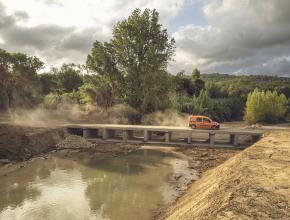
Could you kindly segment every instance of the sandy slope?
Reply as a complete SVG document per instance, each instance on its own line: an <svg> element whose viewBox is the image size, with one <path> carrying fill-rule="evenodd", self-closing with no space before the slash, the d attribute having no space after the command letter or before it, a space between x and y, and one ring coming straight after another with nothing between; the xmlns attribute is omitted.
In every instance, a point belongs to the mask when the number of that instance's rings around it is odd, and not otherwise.
<svg viewBox="0 0 290 220"><path fill-rule="evenodd" d="M204 173L201 179L195 182L184 196L179 199L176 204L169 209L163 218L175 220L180 219L184 220L191 219L290 219L290 130L286 131L276 131L266 135L266 137L244 151L231 158L224 163L217 167Z"/></svg>

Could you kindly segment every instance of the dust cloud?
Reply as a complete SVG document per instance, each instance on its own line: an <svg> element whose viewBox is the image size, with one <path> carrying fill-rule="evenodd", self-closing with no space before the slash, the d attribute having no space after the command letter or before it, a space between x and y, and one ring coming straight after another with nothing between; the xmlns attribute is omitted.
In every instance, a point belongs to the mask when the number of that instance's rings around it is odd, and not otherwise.
<svg viewBox="0 0 290 220"><path fill-rule="evenodd" d="M117 124L133 124L140 120L140 115L139 117L138 112L129 106L125 105L116 105L110 108L105 109L97 106L84 106L75 104L59 106L57 109L49 109L41 107L34 109L21 109L11 110L6 114L0 118L1 122L8 122L14 124L26 126L45 127L50 127L57 126L70 123L95 123L102 124L100 123Z"/></svg>
<svg viewBox="0 0 290 220"><path fill-rule="evenodd" d="M188 125L188 121L189 115L187 114L181 113L174 109L168 109L164 111L157 111L153 113L146 115L143 117L141 123L145 125L150 125L169 126L174 126L183 127Z"/></svg>
<svg viewBox="0 0 290 220"><path fill-rule="evenodd" d="M171 126L187 126L189 115L181 113L174 109L170 109L163 111L159 111L142 116L141 117L140 113L130 106L122 104L118 104L106 109L96 106L89 106L73 104L60 106L56 109L48 109L43 107L39 107L35 109L21 109L11 110L0 118L0 122L6 122L18 125L36 127L53 127L71 123L106 124L139 124L148 125Z"/></svg>

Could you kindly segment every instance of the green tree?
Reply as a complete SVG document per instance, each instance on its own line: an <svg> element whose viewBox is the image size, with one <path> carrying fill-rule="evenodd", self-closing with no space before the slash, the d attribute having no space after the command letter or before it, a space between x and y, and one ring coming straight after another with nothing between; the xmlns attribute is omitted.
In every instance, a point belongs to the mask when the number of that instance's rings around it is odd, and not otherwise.
<svg viewBox="0 0 290 220"><path fill-rule="evenodd" d="M38 75L38 79L41 86L42 94L46 95L53 91L57 89L57 78L55 74L49 73L43 73Z"/></svg>
<svg viewBox="0 0 290 220"><path fill-rule="evenodd" d="M195 80L200 79L200 72L196 67L192 72L192 80L195 81Z"/></svg>
<svg viewBox="0 0 290 220"><path fill-rule="evenodd" d="M6 110L10 107L26 107L34 105L41 101L41 96L39 90L37 75L37 71L43 67L43 63L36 57L32 57L22 53L9 53L4 50L0 49L0 103L0 110Z"/></svg>
<svg viewBox="0 0 290 220"><path fill-rule="evenodd" d="M142 113L150 112L165 106L171 89L171 84L168 73L166 71L168 63L174 54L175 49L174 44L174 39L169 39L166 29L162 29L162 27L159 23L159 16L158 11L145 9L142 13L140 9L136 9L128 18L117 23L113 30L113 36L110 42L101 43L97 41L94 43L92 51L87 60L87 65L89 69L103 76L108 80L108 84L118 96L130 105L138 110Z"/></svg>
<svg viewBox="0 0 290 220"><path fill-rule="evenodd" d="M0 49L0 110L7 110L9 107L9 99L8 92L10 85L11 74L9 71L9 65L11 61L11 57L12 58L10 54L4 50Z"/></svg>
<svg viewBox="0 0 290 220"><path fill-rule="evenodd" d="M284 94L280 94L280 95L275 91L273 92L269 91L263 92L265 91L260 91L256 89L251 93L249 94L247 99L246 106L246 111L245 118L248 123L265 122L277 122L277 121L285 119L286 114L288 110L288 101L285 95Z"/></svg>
<svg viewBox="0 0 290 220"><path fill-rule="evenodd" d="M74 90L76 90L82 85L83 81L82 77L80 74L80 69L74 64L63 64L61 68L59 69L55 69L53 70L56 76L57 80L58 87L65 92L71 92Z"/></svg>

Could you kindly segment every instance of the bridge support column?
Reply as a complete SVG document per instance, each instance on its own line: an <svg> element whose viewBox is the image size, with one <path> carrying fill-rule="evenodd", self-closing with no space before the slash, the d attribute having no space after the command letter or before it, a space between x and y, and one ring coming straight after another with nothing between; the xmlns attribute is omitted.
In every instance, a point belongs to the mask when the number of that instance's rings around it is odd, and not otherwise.
<svg viewBox="0 0 290 220"><path fill-rule="evenodd" d="M188 132L187 140L187 144L191 144L192 142L192 132L190 132L189 134Z"/></svg>
<svg viewBox="0 0 290 220"><path fill-rule="evenodd" d="M131 130L123 130L123 141L126 142L129 140L132 140L133 138L133 131Z"/></svg>
<svg viewBox="0 0 290 220"><path fill-rule="evenodd" d="M151 140L152 138L152 131L144 130L144 142L147 142Z"/></svg>
<svg viewBox="0 0 290 220"><path fill-rule="evenodd" d="M102 139L107 140L105 139L114 138L115 134L115 130L104 128L103 127Z"/></svg>
<svg viewBox="0 0 290 220"><path fill-rule="evenodd" d="M168 131L166 132L165 133L165 141L166 143L170 143L172 134L173 133Z"/></svg>
<svg viewBox="0 0 290 220"><path fill-rule="evenodd" d="M238 145L238 135L234 134L230 134L230 144L236 146Z"/></svg>
<svg viewBox="0 0 290 220"><path fill-rule="evenodd" d="M102 137L102 139L106 140L107 138L108 140L108 130L105 128L103 128Z"/></svg>
<svg viewBox="0 0 290 220"><path fill-rule="evenodd" d="M83 129L83 137L86 138L97 138L98 136L98 129Z"/></svg>
<svg viewBox="0 0 290 220"><path fill-rule="evenodd" d="M209 141L210 145L214 145L215 143L215 133L209 133Z"/></svg>

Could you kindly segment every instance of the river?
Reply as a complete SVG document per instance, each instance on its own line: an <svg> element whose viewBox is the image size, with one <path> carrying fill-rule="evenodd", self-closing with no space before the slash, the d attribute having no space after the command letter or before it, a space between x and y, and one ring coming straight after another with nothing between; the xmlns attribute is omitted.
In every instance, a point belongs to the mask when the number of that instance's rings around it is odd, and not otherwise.
<svg viewBox="0 0 290 220"><path fill-rule="evenodd" d="M187 167L187 160L178 157L171 153L165 151L150 149L142 149L126 155L115 157L85 157L78 160L55 155L51 155L46 159L41 158L31 161L25 167L20 168L1 176L0 187L0 219L7 220L37 220L55 220L92 219L128 220L135 219L144 220L151 219L154 211L160 207L167 204L175 199L178 193L176 189L179 180L193 174Z"/></svg>

